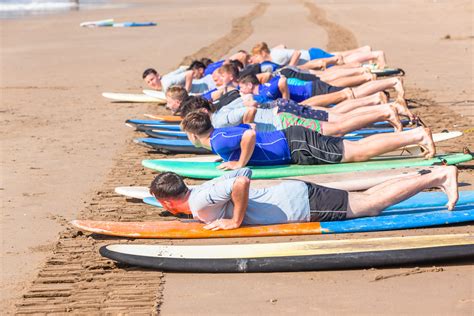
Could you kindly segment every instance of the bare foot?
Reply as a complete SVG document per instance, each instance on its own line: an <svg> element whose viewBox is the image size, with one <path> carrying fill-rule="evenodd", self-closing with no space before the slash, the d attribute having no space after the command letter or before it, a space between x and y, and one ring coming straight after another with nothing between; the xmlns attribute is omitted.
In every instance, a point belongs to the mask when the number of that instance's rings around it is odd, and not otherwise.
<svg viewBox="0 0 474 316"><path fill-rule="evenodd" d="M403 130L403 126L398 115L397 109L394 106L393 108L393 104L390 104L389 109L389 116L387 119L387 120L394 128L395 132L400 132Z"/></svg>
<svg viewBox="0 0 474 316"><path fill-rule="evenodd" d="M436 151L434 143L432 138L432 134L430 128L418 127L422 128L423 136L422 140L418 145L421 147L425 150L423 154L426 160L427 159L433 158L436 153Z"/></svg>
<svg viewBox="0 0 474 316"><path fill-rule="evenodd" d="M454 209L455 205L458 200L459 196L458 191L458 169L454 166L446 166L442 168L442 169L445 174L445 181L440 185L441 189L445 192L448 197L448 202L446 205L449 211Z"/></svg>
<svg viewBox="0 0 474 316"><path fill-rule="evenodd" d="M386 61L384 52L382 51L378 51L374 53L377 53L377 63L378 69L384 70L382 69L384 69L386 65Z"/></svg>
<svg viewBox="0 0 474 316"><path fill-rule="evenodd" d="M380 104L384 104L388 103L388 99L387 95L383 92L378 92L378 96Z"/></svg>
<svg viewBox="0 0 474 316"><path fill-rule="evenodd" d="M394 86L395 91L396 89L397 95L397 100L398 98L402 99L405 99L405 92L403 84L403 79L399 77L397 77L396 80L397 80Z"/></svg>
<svg viewBox="0 0 474 316"><path fill-rule="evenodd" d="M397 98L393 105L397 110L398 112L398 114L406 116L412 121L415 119L415 115L409 110L407 104L405 100L400 98Z"/></svg>

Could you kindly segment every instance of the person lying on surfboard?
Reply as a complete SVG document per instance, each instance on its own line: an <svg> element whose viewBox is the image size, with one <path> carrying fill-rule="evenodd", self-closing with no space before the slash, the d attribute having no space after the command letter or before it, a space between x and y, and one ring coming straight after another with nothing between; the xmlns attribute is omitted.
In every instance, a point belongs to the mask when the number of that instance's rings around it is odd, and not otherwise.
<svg viewBox="0 0 474 316"><path fill-rule="evenodd" d="M183 86L188 92L197 94L204 93L215 88L216 84L211 74L200 78L200 71L194 70L179 69L163 76L160 76L156 70L150 67L143 72L142 77L146 84L151 88L157 90L167 91L169 87L174 85Z"/></svg>
<svg viewBox="0 0 474 316"><path fill-rule="evenodd" d="M237 98L227 105L222 107L218 107L200 97L192 96L184 100L178 109L175 113L183 118L189 113L201 109L207 112L210 116L212 124L214 128L219 128L235 126L243 124L255 123L255 130L261 132L281 130L291 126L303 126L329 136L341 136L380 121L388 121L394 128L397 132L402 130L402 124L399 118L400 113L404 108L397 103L376 105L372 106L365 112L361 111L340 115L336 121L331 122L327 122L327 115L322 117L322 120L301 117L290 112L285 112L288 108L292 111L288 100L280 99L282 101L276 106L272 108L265 108L249 107L245 106L242 98ZM300 114L307 115L320 115L315 110L307 109ZM305 108L295 104L295 110L301 109L305 110Z"/></svg>
<svg viewBox="0 0 474 316"><path fill-rule="evenodd" d="M302 50L288 49L284 47L278 47L270 49L265 42L260 42L253 47L251 51L251 63L260 63L264 61L270 61L282 66L288 65L293 66L299 65L303 69L323 68L327 65L358 64L366 62L371 62L376 64L379 69L383 69L386 64L385 55L383 51L372 51L371 46L364 46L356 49L338 52L329 53L319 48L311 48L307 50Z"/></svg>
<svg viewBox="0 0 474 316"><path fill-rule="evenodd" d="M234 229L244 225L265 225L300 222L311 222L334 221L370 216L377 216L386 208L409 198L425 189L436 187L441 188L448 196L447 206L449 210L453 209L458 199L457 176L457 169L453 166L445 166L420 175L410 176L389 180L373 187L363 192L350 192L321 186L314 183L296 180L285 180L280 184L262 189L250 189L252 171L247 168L232 171L196 187L188 188L180 176L172 172L164 172L157 176L150 185L150 192L163 206L167 210L175 214L182 213L191 215L196 219L207 224L204 228L209 230Z"/></svg>
<svg viewBox="0 0 474 316"><path fill-rule="evenodd" d="M264 84L260 84L259 79L252 75L239 79L239 88L242 94L252 96L258 103L263 103L280 98L289 99L305 105L324 107L333 104L337 104L346 100L363 98L388 89L395 89L397 93L397 101L405 107L405 111L411 120L415 120L415 116L409 111L404 98L404 91L402 79L396 77L373 81L371 81L354 88L335 87L327 84L321 81L302 81L303 84L288 83L288 78L281 76L276 76L268 82Z"/></svg>
<svg viewBox="0 0 474 316"><path fill-rule="evenodd" d="M295 164L305 165L330 164L348 162L359 162L366 161L374 157L411 145L418 145L424 150L423 154L425 158L432 158L436 152L430 129L422 127L415 128L411 130L397 133L388 133L370 136L358 141L349 141L340 137L324 136L317 132L302 126L292 126L283 130L271 132L257 132L248 125L215 129L208 114L203 111L196 111L188 114L181 123L182 130L186 132L188 138L195 146L208 149L219 155L225 162L217 167L225 170L238 169L247 165L260 166Z"/></svg>
<svg viewBox="0 0 474 316"><path fill-rule="evenodd" d="M180 106L183 101L189 97L187 92L183 87L179 86L172 86L167 89L167 90L165 94L167 103L166 104L166 108L170 110L174 114Z"/></svg>

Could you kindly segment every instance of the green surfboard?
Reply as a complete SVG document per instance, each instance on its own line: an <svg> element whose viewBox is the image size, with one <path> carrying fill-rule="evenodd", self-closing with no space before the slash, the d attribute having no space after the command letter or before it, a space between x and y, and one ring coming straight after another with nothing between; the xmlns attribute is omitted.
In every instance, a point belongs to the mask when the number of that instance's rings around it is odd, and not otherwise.
<svg viewBox="0 0 474 316"><path fill-rule="evenodd" d="M289 165L267 166L249 166L253 171L252 179L267 179L310 175L336 173L389 169L394 168L411 167L428 166L445 164L452 165L473 160L472 154L452 154L450 155L440 155L430 159L416 158L382 159L363 162L320 165ZM222 175L226 172L216 168L221 163L211 162L190 162L167 160L143 160L142 165L148 168L162 172L171 171L185 177L201 179L212 179Z"/></svg>

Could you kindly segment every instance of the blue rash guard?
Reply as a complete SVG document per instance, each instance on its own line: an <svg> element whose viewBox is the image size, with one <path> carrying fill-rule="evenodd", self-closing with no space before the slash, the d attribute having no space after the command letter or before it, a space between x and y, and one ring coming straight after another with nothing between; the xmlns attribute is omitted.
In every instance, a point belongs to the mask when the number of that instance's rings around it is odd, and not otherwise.
<svg viewBox="0 0 474 316"><path fill-rule="evenodd" d="M224 64L225 60L222 60L215 62L208 65L205 70L204 72L204 76L209 75L210 75L216 70L222 66Z"/></svg>
<svg viewBox="0 0 474 316"><path fill-rule="evenodd" d="M256 133L256 144L252 155L247 165L259 166L278 165L289 164L291 160L288 144L284 132L279 131L265 133L259 132ZM244 124L233 127L222 128L214 129L210 136L212 150L226 161L238 161L241 153L241 142L244 132L252 128L249 125Z"/></svg>
<svg viewBox="0 0 474 316"><path fill-rule="evenodd" d="M213 101L212 98L212 93L218 90L216 89L218 88L215 88L207 92L202 94L201 97L202 97L209 101Z"/></svg>
<svg viewBox="0 0 474 316"><path fill-rule="evenodd" d="M253 98L258 102L265 100L275 100L282 97L278 84L280 77L276 76L268 82L264 84L259 85L258 94L256 98ZM291 85L291 80L288 84L288 88L290 95L290 99L297 102L300 102L309 98L313 96L313 82L301 82L295 85Z"/></svg>
<svg viewBox="0 0 474 316"><path fill-rule="evenodd" d="M260 69L262 73L266 72L270 72L271 73L275 71L280 68L281 68L281 65L278 64L270 61L265 61L261 63L260 64Z"/></svg>

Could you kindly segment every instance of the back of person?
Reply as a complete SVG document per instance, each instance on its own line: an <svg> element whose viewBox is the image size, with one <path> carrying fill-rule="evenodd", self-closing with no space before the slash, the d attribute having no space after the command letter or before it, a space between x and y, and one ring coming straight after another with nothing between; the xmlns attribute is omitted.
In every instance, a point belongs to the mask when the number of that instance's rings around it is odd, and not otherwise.
<svg viewBox="0 0 474 316"><path fill-rule="evenodd" d="M256 132L256 144L252 155L247 165L259 166L260 165L276 165L289 164L291 160L290 154L287 141L284 132L280 131L272 132ZM245 131L250 129L250 125L240 125L235 127L219 128L215 129L211 134L210 139L212 150L226 161L239 161L241 150L240 144Z"/></svg>
<svg viewBox="0 0 474 316"><path fill-rule="evenodd" d="M308 222L310 217L307 185L301 181L295 181L289 180L277 185L261 189L250 189L248 206L242 224L245 225L265 225L296 222ZM234 205L231 201L231 193L236 176L225 179L219 179L219 181L210 181L191 189L189 200L189 204L194 218L207 223L223 218L232 218ZM250 169L244 168L243 170L251 174ZM291 198L288 197L288 192L291 192ZM229 173L236 173L234 170Z"/></svg>
<svg viewBox="0 0 474 316"><path fill-rule="evenodd" d="M205 93L216 88L216 85L211 75L207 75L202 78L198 79L194 79L191 86L190 93L195 94L200 94Z"/></svg>
<svg viewBox="0 0 474 316"><path fill-rule="evenodd" d="M313 96L314 83L311 81L302 81L297 79L295 80L291 80L287 82L288 84L288 88L290 95L290 99L296 102L301 102ZM297 84L292 84L294 82Z"/></svg>
<svg viewBox="0 0 474 316"><path fill-rule="evenodd" d="M162 88L163 92L166 92L170 86L180 86L184 87L186 82L186 72L184 71L177 71L166 74L161 79Z"/></svg>
<svg viewBox="0 0 474 316"><path fill-rule="evenodd" d="M275 77L271 79L266 83L259 85L258 94L258 95L266 98L270 100L274 100L282 97L282 95L278 85L280 77L278 76Z"/></svg>

